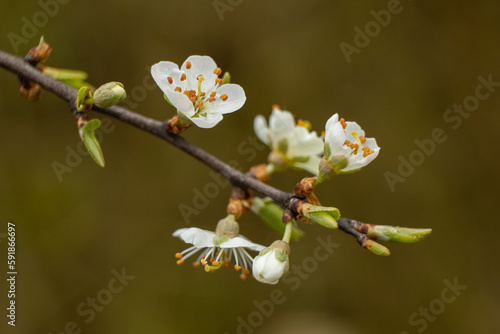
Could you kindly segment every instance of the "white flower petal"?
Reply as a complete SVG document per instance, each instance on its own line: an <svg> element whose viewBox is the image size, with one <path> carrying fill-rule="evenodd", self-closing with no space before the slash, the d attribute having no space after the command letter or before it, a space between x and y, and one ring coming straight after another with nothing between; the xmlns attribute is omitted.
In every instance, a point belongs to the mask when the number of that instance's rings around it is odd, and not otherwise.
<svg viewBox="0 0 500 334"><path fill-rule="evenodd" d="M296 162L295 165L297 167L307 171L314 175L317 175L319 171L319 165L322 158L318 156L310 156L308 161L306 162Z"/></svg>
<svg viewBox="0 0 500 334"><path fill-rule="evenodd" d="M264 143L269 146L271 146L270 133L265 117L261 115L257 115L254 120L254 131L257 137Z"/></svg>
<svg viewBox="0 0 500 334"><path fill-rule="evenodd" d="M318 155L323 152L324 143L322 139L317 136L316 132L310 132L305 128L301 126L296 126L293 130L289 139L289 146L287 154L293 157L298 156L303 156Z"/></svg>
<svg viewBox="0 0 500 334"><path fill-rule="evenodd" d="M169 77L173 78L179 76L180 78L180 72L177 64L167 61L161 61L151 67L151 73L153 78L162 91L165 93L170 90L173 90L175 87L172 88L168 80Z"/></svg>
<svg viewBox="0 0 500 334"><path fill-rule="evenodd" d="M330 145L331 156L343 155L349 158L352 150L348 147L344 145L345 141L347 138L341 123L338 122L333 124L328 128L326 130L325 139Z"/></svg>
<svg viewBox="0 0 500 334"><path fill-rule="evenodd" d="M168 90L165 94L171 103L177 110L181 112L188 117L190 117L194 115L195 114L195 110L193 104L185 94L171 90Z"/></svg>
<svg viewBox="0 0 500 334"><path fill-rule="evenodd" d="M201 128L211 128L213 127L220 122L223 118L222 114L217 113L217 114L210 113L206 113L206 115L205 116L191 117L190 120L196 125Z"/></svg>
<svg viewBox="0 0 500 334"><path fill-rule="evenodd" d="M354 143L358 140L357 139L354 135L355 133L358 138L362 136L364 137L365 133L361 128L356 122L344 122L346 123L346 127L344 130L346 134L347 138L350 142Z"/></svg>
<svg viewBox="0 0 500 334"><path fill-rule="evenodd" d="M293 116L290 112L286 111L282 111L276 108L272 112L272 113L269 119L269 127L273 135L273 141L277 141L287 134L287 132L292 131L295 126L295 121Z"/></svg>
<svg viewBox="0 0 500 334"><path fill-rule="evenodd" d="M235 237L223 243L218 247L223 248L233 248L242 247L250 249L256 251L260 252L261 250L265 248L266 247L252 242L240 235L239 237Z"/></svg>
<svg viewBox="0 0 500 334"><path fill-rule="evenodd" d="M213 72L217 67L216 63L211 57L207 56L199 56L195 55L187 58L185 62L181 65L181 70L185 72L188 80L191 85L195 83L197 88L198 76L203 75L204 80L201 85L201 91L206 92L211 91L215 84L215 80L218 76ZM187 69L186 65L187 61L191 63L191 68Z"/></svg>
<svg viewBox="0 0 500 334"><path fill-rule="evenodd" d="M255 279L263 283L272 284L277 284L279 280L283 274L285 270L287 261L281 262L276 258L274 249L261 256L262 255L258 255L253 262L253 274Z"/></svg>
<svg viewBox="0 0 500 334"><path fill-rule="evenodd" d="M244 104L246 100L245 92L242 87L236 84L225 84L216 89L217 97L218 98L224 94L227 95L227 100L224 101L220 100L210 109L210 112L215 113L219 113L224 114L231 113L241 108Z"/></svg>
<svg viewBox="0 0 500 334"><path fill-rule="evenodd" d="M353 156L349 159L347 167L342 170L342 172L347 172L356 170L366 166L371 162L378 156L380 149L377 144L375 138L367 138L365 142L358 150L358 155ZM368 147L374 152L364 157L363 156L364 152L362 150L363 147Z"/></svg>
<svg viewBox="0 0 500 334"><path fill-rule="evenodd" d="M198 248L213 247L215 246L213 241L215 233L210 231L204 230L197 228L181 228L183 229L176 230L173 234L173 236L182 239L184 242L192 244Z"/></svg>

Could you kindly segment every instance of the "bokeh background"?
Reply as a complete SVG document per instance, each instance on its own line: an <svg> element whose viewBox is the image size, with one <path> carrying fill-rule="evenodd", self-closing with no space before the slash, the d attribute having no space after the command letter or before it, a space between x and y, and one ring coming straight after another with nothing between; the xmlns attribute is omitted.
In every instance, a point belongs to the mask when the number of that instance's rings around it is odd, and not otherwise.
<svg viewBox="0 0 500 334"><path fill-rule="evenodd" d="M208 274L187 264L177 267L173 255L187 246L170 235L177 229L193 225L211 230L223 215L230 189L225 187L188 223L178 210L181 203L192 205L194 192L213 180L205 166L154 137L112 119L114 130L102 137L106 167L101 169L87 156L59 181L52 163L66 164L67 146L76 150L79 142L75 121L65 104L47 92L35 105L20 97L16 75L0 70L0 226L2 271L7 273L5 236L8 220L17 224L17 321L15 329L6 325L7 287L2 278L2 332L15 333L176 333L499 333L500 327L498 248L498 144L500 91L493 92L455 131L443 118L445 111L474 93L481 75L499 81L500 2L496 1L400 1L400 12L348 61L339 46L343 42L353 45L356 31L375 19L370 12L387 9L393 1L228 1L45 1L20 1L2 0L0 49L23 56L42 34L54 49L47 65L86 70L93 85L115 80L123 82L130 96L124 105L147 116L163 120L175 112L149 80L149 66L163 59L181 63L191 54L209 55L246 90L247 103L212 130L191 129L184 136L225 161L237 160L243 170L266 159L268 150L259 150L254 158L238 152L238 146L253 133L252 124L255 114L269 115L275 103L312 122L314 129L321 132L327 119L334 113L358 122L383 148L378 158L360 173L339 177L317 189L321 202L339 207L343 215L369 223L433 228L433 234L424 242L412 245L390 244L391 257L378 257L360 248L354 239L338 231L329 231L313 226L302 226L307 235L292 247L291 265L302 266L319 244L317 238L330 239L340 246L297 286L284 282L272 287L250 280L243 283L231 269ZM448 138L392 191L384 173L398 173L399 155L407 159L417 148L415 141L428 139L435 128L443 129ZM123 271L135 277L91 319L90 313L80 314L76 309L90 297L105 296L114 271ZM249 213L240 220L242 233L258 243L269 244L279 237ZM259 318L257 304L269 299L274 289L282 290L285 301ZM288 191L305 173L292 172L274 176L271 184ZM448 299L445 280L465 286L451 303L441 303L443 290ZM39 25L31 37L22 32L25 22L35 22ZM26 39L14 48L8 37L11 32ZM243 329L240 318L255 325Z"/></svg>

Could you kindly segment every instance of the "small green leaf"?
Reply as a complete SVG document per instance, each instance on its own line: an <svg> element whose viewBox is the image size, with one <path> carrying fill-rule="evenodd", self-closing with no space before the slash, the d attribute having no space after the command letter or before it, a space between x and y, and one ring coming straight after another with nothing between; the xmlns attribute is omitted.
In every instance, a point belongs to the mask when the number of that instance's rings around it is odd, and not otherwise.
<svg viewBox="0 0 500 334"><path fill-rule="evenodd" d="M99 119L91 119L80 131L80 135L86 147L86 148L90 155L99 166L104 167L105 164L103 154L99 142L96 137L95 131L100 127L101 123Z"/></svg>
<svg viewBox="0 0 500 334"><path fill-rule="evenodd" d="M428 229L410 228L393 226L375 225L374 230L377 234L378 240L385 241L401 243L415 243L425 239L432 231L432 229Z"/></svg>
<svg viewBox="0 0 500 334"><path fill-rule="evenodd" d="M43 68L43 73L61 81L66 80L80 80L82 81L87 79L88 75L85 71L66 69L62 69L50 67L48 67L48 66Z"/></svg>
<svg viewBox="0 0 500 334"><path fill-rule="evenodd" d="M76 106L77 111L82 112L88 111L91 108L92 104L92 100L90 90L89 88L84 86L79 89L77 95L77 99L75 103L75 108Z"/></svg>

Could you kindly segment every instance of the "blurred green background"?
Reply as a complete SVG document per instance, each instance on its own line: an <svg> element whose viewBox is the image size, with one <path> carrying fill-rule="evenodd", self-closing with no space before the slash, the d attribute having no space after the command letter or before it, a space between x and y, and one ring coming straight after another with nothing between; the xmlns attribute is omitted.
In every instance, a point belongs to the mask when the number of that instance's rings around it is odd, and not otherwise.
<svg viewBox="0 0 500 334"><path fill-rule="evenodd" d="M85 70L95 86L111 80L123 82L130 96L124 105L139 113L162 120L173 115L173 108L166 104L159 89L150 85L149 66L164 59L180 64L191 54L210 55L246 91L247 103L212 130L191 129L184 136L225 161L236 160L244 170L267 159L268 149L259 151L256 157L238 152L238 146L253 133L252 124L255 114L269 115L275 103L312 122L314 129L321 132L327 119L335 113L360 124L382 147L379 157L359 174L341 176L317 189L321 202L339 207L344 216L370 223L433 228L434 232L426 241L413 245L388 245L393 254L388 258L378 257L360 248L351 236L313 226L302 226L307 235L292 247L291 265L302 266L310 262L320 238L340 244L331 255L296 284L263 285L253 280L241 281L233 270L221 270L211 275L186 263L178 268L173 255L187 246L170 235L178 228L193 226L211 229L224 214L230 187L223 188L188 225L179 211L179 204L192 205L194 191L213 181L206 166L152 136L112 119L115 128L101 140L107 166L102 170L87 156L59 180L52 166L54 161L65 164L68 146L76 151L79 141L76 124L66 104L47 92L35 105L20 97L16 75L0 70L0 233L6 233L8 220L17 224L17 328L6 326L7 287L2 279L2 326L8 333L151 333L499 333L500 323L498 248L498 145L500 91L494 91L455 130L442 118L446 111L475 93L479 75L500 82L500 3L496 1L403 1L393 8L394 1L192 1L72 1L67 3L7 0L1 3L1 50L23 56L42 34L54 49L47 65ZM414 141L428 139L435 128L442 128L448 137L402 182L396 183L392 192L384 173L398 173L400 155L406 159L418 148ZM379 32L373 24L369 43L352 54L349 64L340 47L342 42L355 46L356 26L363 30L377 12L389 7L398 11ZM240 219L242 233L257 243L269 244L278 237L250 213ZM270 183L287 191L306 173L290 173L274 176ZM118 293L110 294L108 285L122 268L134 278ZM14 47L8 37L10 32L21 36L26 21L40 25L33 35ZM282 290L284 302L264 312L257 307L270 298L274 289ZM108 303L92 316L86 300L98 296ZM445 280L465 286L451 303ZM6 238L1 238L2 271L6 272Z"/></svg>

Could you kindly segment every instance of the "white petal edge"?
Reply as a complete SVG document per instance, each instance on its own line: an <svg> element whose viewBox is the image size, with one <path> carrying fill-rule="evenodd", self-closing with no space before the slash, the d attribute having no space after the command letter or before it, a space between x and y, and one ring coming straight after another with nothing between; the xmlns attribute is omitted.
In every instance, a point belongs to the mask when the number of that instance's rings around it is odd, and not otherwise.
<svg viewBox="0 0 500 334"><path fill-rule="evenodd" d="M246 96L244 91L242 87L236 84L225 84L216 89L217 97L219 97L225 93L228 97L226 101L221 101L216 105L210 109L210 113L219 113L224 114L231 113L241 108L244 104L246 100Z"/></svg>
<svg viewBox="0 0 500 334"><path fill-rule="evenodd" d="M271 145L270 139L269 136L269 130L265 117L261 115L257 115L254 119L254 131L257 137L264 143L269 146Z"/></svg>
<svg viewBox="0 0 500 334"><path fill-rule="evenodd" d="M214 60L208 56L204 56L195 55L188 57L181 67L181 70L185 72L190 83L198 83L197 77L201 74L204 79L201 86L201 90L204 92L210 91L215 84L215 80L218 76L214 72L217 66ZM186 68L186 63L191 62L191 68L189 69Z"/></svg>
<svg viewBox="0 0 500 334"><path fill-rule="evenodd" d="M165 93L172 88L168 81L168 77L172 77L173 73L179 72L179 68L177 64L167 61L162 61L153 65L151 68L151 73L153 78L162 91Z"/></svg>
<svg viewBox="0 0 500 334"><path fill-rule="evenodd" d="M198 248L213 247L215 246L213 240L215 233L210 231L199 229L201 228L183 228L175 231L172 235L181 239L185 242L192 244Z"/></svg>
<svg viewBox="0 0 500 334"><path fill-rule="evenodd" d="M206 116L192 117L190 119L195 125L201 128L211 128L218 124L223 118L222 114L217 114L207 113L207 115Z"/></svg>
<svg viewBox="0 0 500 334"><path fill-rule="evenodd" d="M265 248L266 247L259 244L254 243L245 238L239 237L235 237L223 243L218 247L223 248L231 248L242 247L250 249L256 251L260 252L261 250Z"/></svg>

